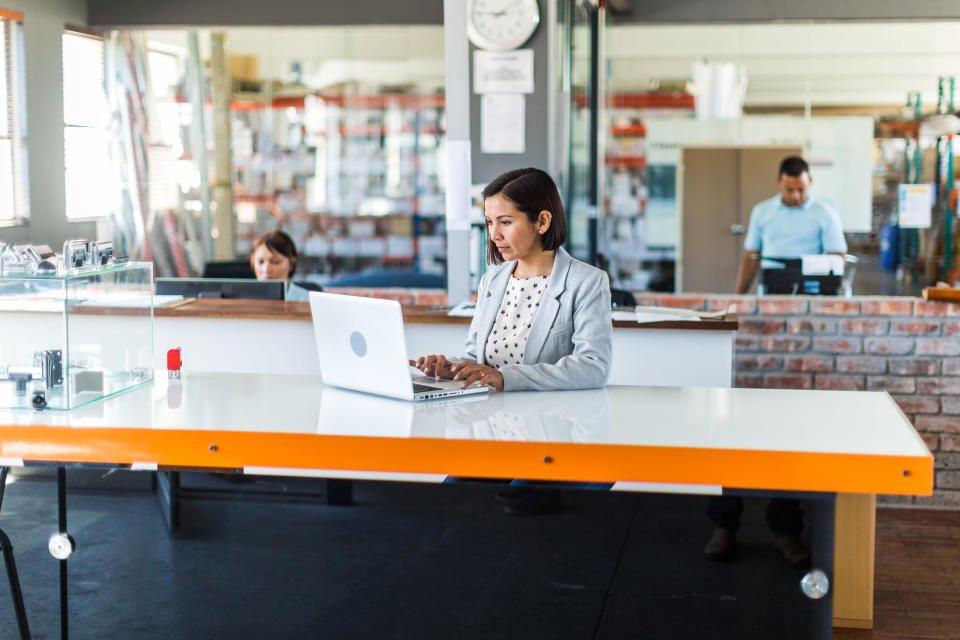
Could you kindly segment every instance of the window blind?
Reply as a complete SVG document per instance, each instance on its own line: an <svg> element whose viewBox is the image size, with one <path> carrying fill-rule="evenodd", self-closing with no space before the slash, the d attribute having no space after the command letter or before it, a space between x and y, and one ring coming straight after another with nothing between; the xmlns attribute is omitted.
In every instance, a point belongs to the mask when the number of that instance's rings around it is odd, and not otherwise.
<svg viewBox="0 0 960 640"><path fill-rule="evenodd" d="M0 225L24 224L29 219L29 199L27 187L26 140L25 77L23 59L22 15L0 8Z"/></svg>

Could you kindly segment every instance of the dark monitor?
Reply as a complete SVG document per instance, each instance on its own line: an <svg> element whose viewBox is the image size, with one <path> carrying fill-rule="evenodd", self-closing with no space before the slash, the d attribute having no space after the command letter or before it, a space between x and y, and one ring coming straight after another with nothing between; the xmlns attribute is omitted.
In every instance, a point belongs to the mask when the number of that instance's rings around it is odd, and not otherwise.
<svg viewBox="0 0 960 640"><path fill-rule="evenodd" d="M180 295L191 298L257 299L264 300L284 300L285 284L282 280L267 280L220 278L156 278L155 283L155 291L157 295Z"/></svg>
<svg viewBox="0 0 960 640"><path fill-rule="evenodd" d="M767 294L810 295L836 295L842 285L842 275L805 275L802 271L802 259L764 258L764 261L771 261L784 265L781 267L763 268L761 272L761 280Z"/></svg>
<svg viewBox="0 0 960 640"><path fill-rule="evenodd" d="M214 261L205 263L202 274L202 278L225 278L254 279L255 275L249 260L236 260L234 261Z"/></svg>

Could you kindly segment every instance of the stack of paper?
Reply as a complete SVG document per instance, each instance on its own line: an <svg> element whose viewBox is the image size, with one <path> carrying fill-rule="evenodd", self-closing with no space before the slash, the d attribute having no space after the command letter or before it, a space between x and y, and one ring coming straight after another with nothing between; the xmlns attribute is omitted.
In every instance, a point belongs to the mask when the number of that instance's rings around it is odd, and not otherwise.
<svg viewBox="0 0 960 640"><path fill-rule="evenodd" d="M700 311L669 307L647 306L636 306L632 310L622 309L614 310L611 317L615 320L635 321L641 323L646 323L672 321L698 321L706 319L722 319L727 311Z"/></svg>
<svg viewBox="0 0 960 640"><path fill-rule="evenodd" d="M447 314L448 316L467 317L473 317L476 303L472 302L462 302L449 310Z"/></svg>

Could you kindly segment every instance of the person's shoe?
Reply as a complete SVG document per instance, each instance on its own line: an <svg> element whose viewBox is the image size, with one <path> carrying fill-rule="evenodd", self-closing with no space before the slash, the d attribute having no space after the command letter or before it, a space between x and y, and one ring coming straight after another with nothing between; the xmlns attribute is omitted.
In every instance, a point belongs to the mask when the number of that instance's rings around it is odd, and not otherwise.
<svg viewBox="0 0 960 640"><path fill-rule="evenodd" d="M497 500L503 504L505 514L512 516L524 516L541 515L560 512L562 508L562 499L559 489L522 486L514 486L497 493Z"/></svg>
<svg viewBox="0 0 960 640"><path fill-rule="evenodd" d="M729 529L717 526L714 530L710 539L704 547L704 553L707 558L719 561L729 561L734 557L736 548L735 532Z"/></svg>
<svg viewBox="0 0 960 640"><path fill-rule="evenodd" d="M797 567L807 566L810 562L810 552L797 535L784 535L776 537L773 545L781 554L788 564Z"/></svg>

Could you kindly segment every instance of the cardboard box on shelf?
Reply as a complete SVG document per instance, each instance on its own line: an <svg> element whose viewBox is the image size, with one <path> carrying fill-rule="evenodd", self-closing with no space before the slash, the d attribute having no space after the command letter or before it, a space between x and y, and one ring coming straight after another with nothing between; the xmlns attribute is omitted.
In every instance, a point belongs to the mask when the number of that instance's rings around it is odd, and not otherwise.
<svg viewBox="0 0 960 640"><path fill-rule="evenodd" d="M389 229L388 233L391 235L404 236L412 236L413 232L413 219L411 216L399 215L389 216Z"/></svg>
<svg viewBox="0 0 960 640"><path fill-rule="evenodd" d="M230 74L233 79L245 81L255 81L259 80L258 57L254 55L232 55L230 58Z"/></svg>
<svg viewBox="0 0 960 640"><path fill-rule="evenodd" d="M337 257L352 257L356 255L356 241L352 238L335 238L333 244L333 254Z"/></svg>
<svg viewBox="0 0 960 640"><path fill-rule="evenodd" d="M309 235L306 239L303 245L303 252L305 256L312 257L322 257L327 255L331 249L331 243L326 237L319 235Z"/></svg>
<svg viewBox="0 0 960 640"><path fill-rule="evenodd" d="M409 235L390 235L387 239L387 254L393 256L413 256L413 238Z"/></svg>
<svg viewBox="0 0 960 640"><path fill-rule="evenodd" d="M358 241L357 254L361 257L379 257L385 255L387 248L387 240L384 238L375 237L373 238L363 238Z"/></svg>
<svg viewBox="0 0 960 640"><path fill-rule="evenodd" d="M352 219L347 222L348 232L348 236L355 238L371 237L375 235L376 227L375 220L369 218L365 219Z"/></svg>

